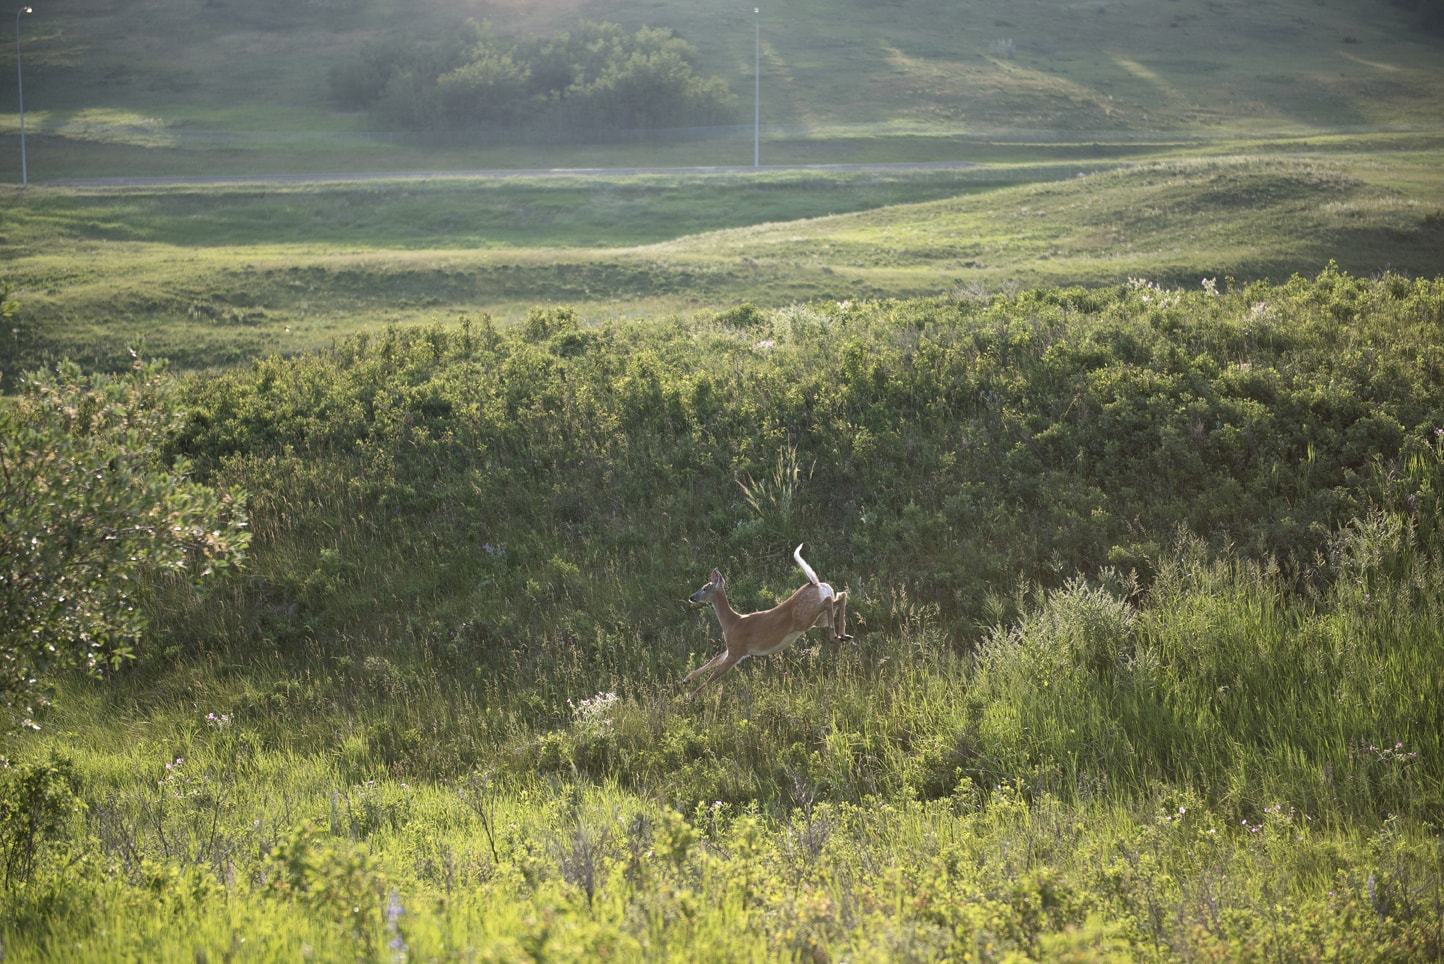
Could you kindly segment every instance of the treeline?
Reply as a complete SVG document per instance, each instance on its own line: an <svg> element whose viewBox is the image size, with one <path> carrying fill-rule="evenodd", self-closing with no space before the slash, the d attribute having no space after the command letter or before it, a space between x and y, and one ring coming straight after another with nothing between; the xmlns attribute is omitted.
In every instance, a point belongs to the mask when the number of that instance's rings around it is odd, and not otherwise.
<svg viewBox="0 0 1444 964"><path fill-rule="evenodd" d="M629 35L617 24L584 22L571 31L539 39L502 37L487 23L469 22L468 28L442 40L388 39L373 44L357 60L334 69L330 76L331 96L339 107L370 112L379 124L396 130L470 130L492 128L563 129L654 129L727 123L733 120L737 100L721 80L697 74L695 49L669 29L644 27Z"/></svg>

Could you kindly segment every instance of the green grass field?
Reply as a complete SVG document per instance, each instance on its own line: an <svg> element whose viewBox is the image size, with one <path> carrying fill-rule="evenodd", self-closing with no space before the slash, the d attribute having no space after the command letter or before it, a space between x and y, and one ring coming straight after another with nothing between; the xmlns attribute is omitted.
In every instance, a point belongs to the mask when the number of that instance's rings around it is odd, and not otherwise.
<svg viewBox="0 0 1444 964"><path fill-rule="evenodd" d="M754 22L749 10L670 2L420 3L401 8L362 1L302 4L217 2L194 6L151 0L125 5L86 0L57 7L41 6L23 22L31 177L38 181L79 177L664 165L750 165ZM1380 0L1294 0L1262 6L1242 0L1128 0L984 4L792 1L760 15L766 164L966 159L970 139L1127 146L1133 140L1251 138L1378 130L1438 130L1444 97L1437 38L1419 30L1407 7ZM365 117L336 112L327 99L327 73L379 37L432 36L454 30L467 18L491 20L501 31L555 31L576 18L674 28L697 49L702 71L722 78L739 97L738 131L721 139L607 146L507 144L497 137L430 144L370 131ZM2 138L0 170L17 171L14 140ZM13 132L14 113L0 115L0 135Z"/></svg>
<svg viewBox="0 0 1444 964"><path fill-rule="evenodd" d="M185 7L155 0L122 8L93 2L23 17L31 187L0 208L0 258L26 306L0 353L7 388L21 370L69 356L95 368L119 365L138 344L187 368L327 345L351 331L485 314L509 324L539 304L574 304L592 322L644 314L670 316L727 306L1007 290L1042 284L1114 284L1136 275L1179 284L1209 277L1281 279L1335 262L1353 272L1435 273L1442 261L1439 143L1444 97L1437 41L1394 3L1288 2L1265 8L1220 0L1010 5L1005 11L931 3L792 4L764 14L765 165L966 163L954 169L791 170L491 178L461 176L352 182L70 186L55 181L83 178L750 165L748 117L729 136L600 145L409 137L367 131L367 118L328 105L327 72L383 35L432 36L472 16L511 31L555 31L575 17L672 26L697 47L702 71L729 78L742 104L750 103L752 19L738 12L680 4L430 4L399 10L365 3ZM17 170L18 124L0 112L0 170Z"/></svg>
<svg viewBox="0 0 1444 964"><path fill-rule="evenodd" d="M0 356L6 376L67 356L101 369L124 364L135 345L189 368L324 346L354 331L483 315L511 324L537 305L572 304L590 323L646 315L681 317L747 302L768 307L823 300L960 295L1043 285L1107 285L1135 276L1194 286L1203 278L1275 279L1317 271L1331 261L1362 275L1387 270L1428 276L1444 259L1444 174L1432 153L1440 139L1414 134L1367 143L1296 145L1295 151L1097 163L992 164L947 170L430 179L299 186L33 188L0 218L7 277L25 303Z"/></svg>

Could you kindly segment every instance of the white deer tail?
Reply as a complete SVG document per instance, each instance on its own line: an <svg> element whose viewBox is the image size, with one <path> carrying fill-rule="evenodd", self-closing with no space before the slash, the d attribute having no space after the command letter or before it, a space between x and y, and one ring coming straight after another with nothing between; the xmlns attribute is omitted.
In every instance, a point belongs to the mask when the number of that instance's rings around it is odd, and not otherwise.
<svg viewBox="0 0 1444 964"><path fill-rule="evenodd" d="M801 551L803 544L799 544L794 553L794 559L812 585L816 586L820 585L819 578L809 564L802 558Z"/></svg>

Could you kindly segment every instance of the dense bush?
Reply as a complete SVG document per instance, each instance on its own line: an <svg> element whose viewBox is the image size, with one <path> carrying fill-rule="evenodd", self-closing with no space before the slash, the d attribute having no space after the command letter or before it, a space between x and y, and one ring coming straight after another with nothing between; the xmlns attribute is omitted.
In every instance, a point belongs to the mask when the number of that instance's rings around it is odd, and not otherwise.
<svg viewBox="0 0 1444 964"><path fill-rule="evenodd" d="M354 62L334 68L330 78L332 97L343 108L372 110L383 123L403 129L463 129L493 128L629 130L713 125L730 121L736 101L723 82L695 74L695 50L669 30L645 27L629 35L615 24L583 23L567 33L545 38L506 38L486 24L471 23L469 30L439 41L389 41L372 46Z"/></svg>
<svg viewBox="0 0 1444 964"><path fill-rule="evenodd" d="M34 762L0 768L0 887L9 894L27 885L49 847L68 839L71 822L84 807L80 797L80 779L71 760L53 755Z"/></svg>
<svg viewBox="0 0 1444 964"><path fill-rule="evenodd" d="M75 669L98 675L125 662L143 637L148 623L140 602L140 581L147 576L169 577L193 584L243 557L248 538L243 500L236 492L215 490L189 479L185 461L161 460L159 451L180 418L170 395L175 385L157 365L139 361L125 376L82 376L74 364L26 377L20 397L0 407L0 611L0 729L33 726L33 714L57 680Z"/></svg>
<svg viewBox="0 0 1444 964"><path fill-rule="evenodd" d="M653 617L630 601L681 590L674 575L732 561L752 570L806 540L833 581L905 586L918 602L935 605L964 644L1019 582L1053 587L1107 565L1137 572L1144 586L1181 531L1252 560L1277 562L1297 590L1328 583L1330 534L1377 507L1410 517L1425 545L1436 539L1444 403L1436 388L1444 363L1439 282L1355 279L1331 270L1283 285L1173 292L1137 282L1111 291L1044 291L980 302L821 303L776 312L765 327L731 320L581 328L570 310L538 311L514 332L497 332L487 321L353 339L324 354L268 361L187 385L188 422L175 443L204 476L231 479L258 493L262 537L306 522L268 499L294 499L301 488L347 504L344 531L362 542L387 538L393 521L422 532L443 523L450 538L434 548L438 568L495 581L491 599L468 599L490 620L531 583L565 595L585 594L547 567L557 554L588 574L617 563L635 581L573 602L634 625ZM770 577L791 581L787 566L769 562ZM505 562L480 548L506 546Z"/></svg>

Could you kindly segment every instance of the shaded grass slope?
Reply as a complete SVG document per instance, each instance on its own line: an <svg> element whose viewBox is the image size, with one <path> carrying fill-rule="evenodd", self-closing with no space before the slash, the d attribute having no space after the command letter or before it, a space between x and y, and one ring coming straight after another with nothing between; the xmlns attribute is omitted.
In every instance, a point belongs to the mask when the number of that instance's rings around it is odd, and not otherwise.
<svg viewBox="0 0 1444 964"><path fill-rule="evenodd" d="M1441 425L1438 282L1391 276L1366 282L1331 266L1315 278L1226 288L1213 280L1187 291L1136 280L1112 289L1054 289L971 300L821 302L768 312L746 304L699 321L583 327L573 309L535 309L519 328L502 332L484 318L455 328L392 329L291 361L275 358L192 381L191 425L176 447L210 473L247 465L305 474L333 462L377 525L402 506L469 517L475 534L529 556L528 539L550 546L571 531L583 547L648 515L648 542L680 547L705 533L743 548L764 533L785 543L832 518L848 523L840 554L886 571L917 571L904 557L877 556L871 544L935 560L912 577L912 587L954 585L954 600L932 589L925 596L964 620L979 616L976 593L1014 571L1038 579L1052 556L1061 575L1093 571L1134 538L1163 541L1174 526L1306 570L1330 532L1427 463ZM1000 540L979 522L1010 520L1011 536ZM457 540L456 553L475 558L474 547ZM479 503L449 506L460 495Z"/></svg>

